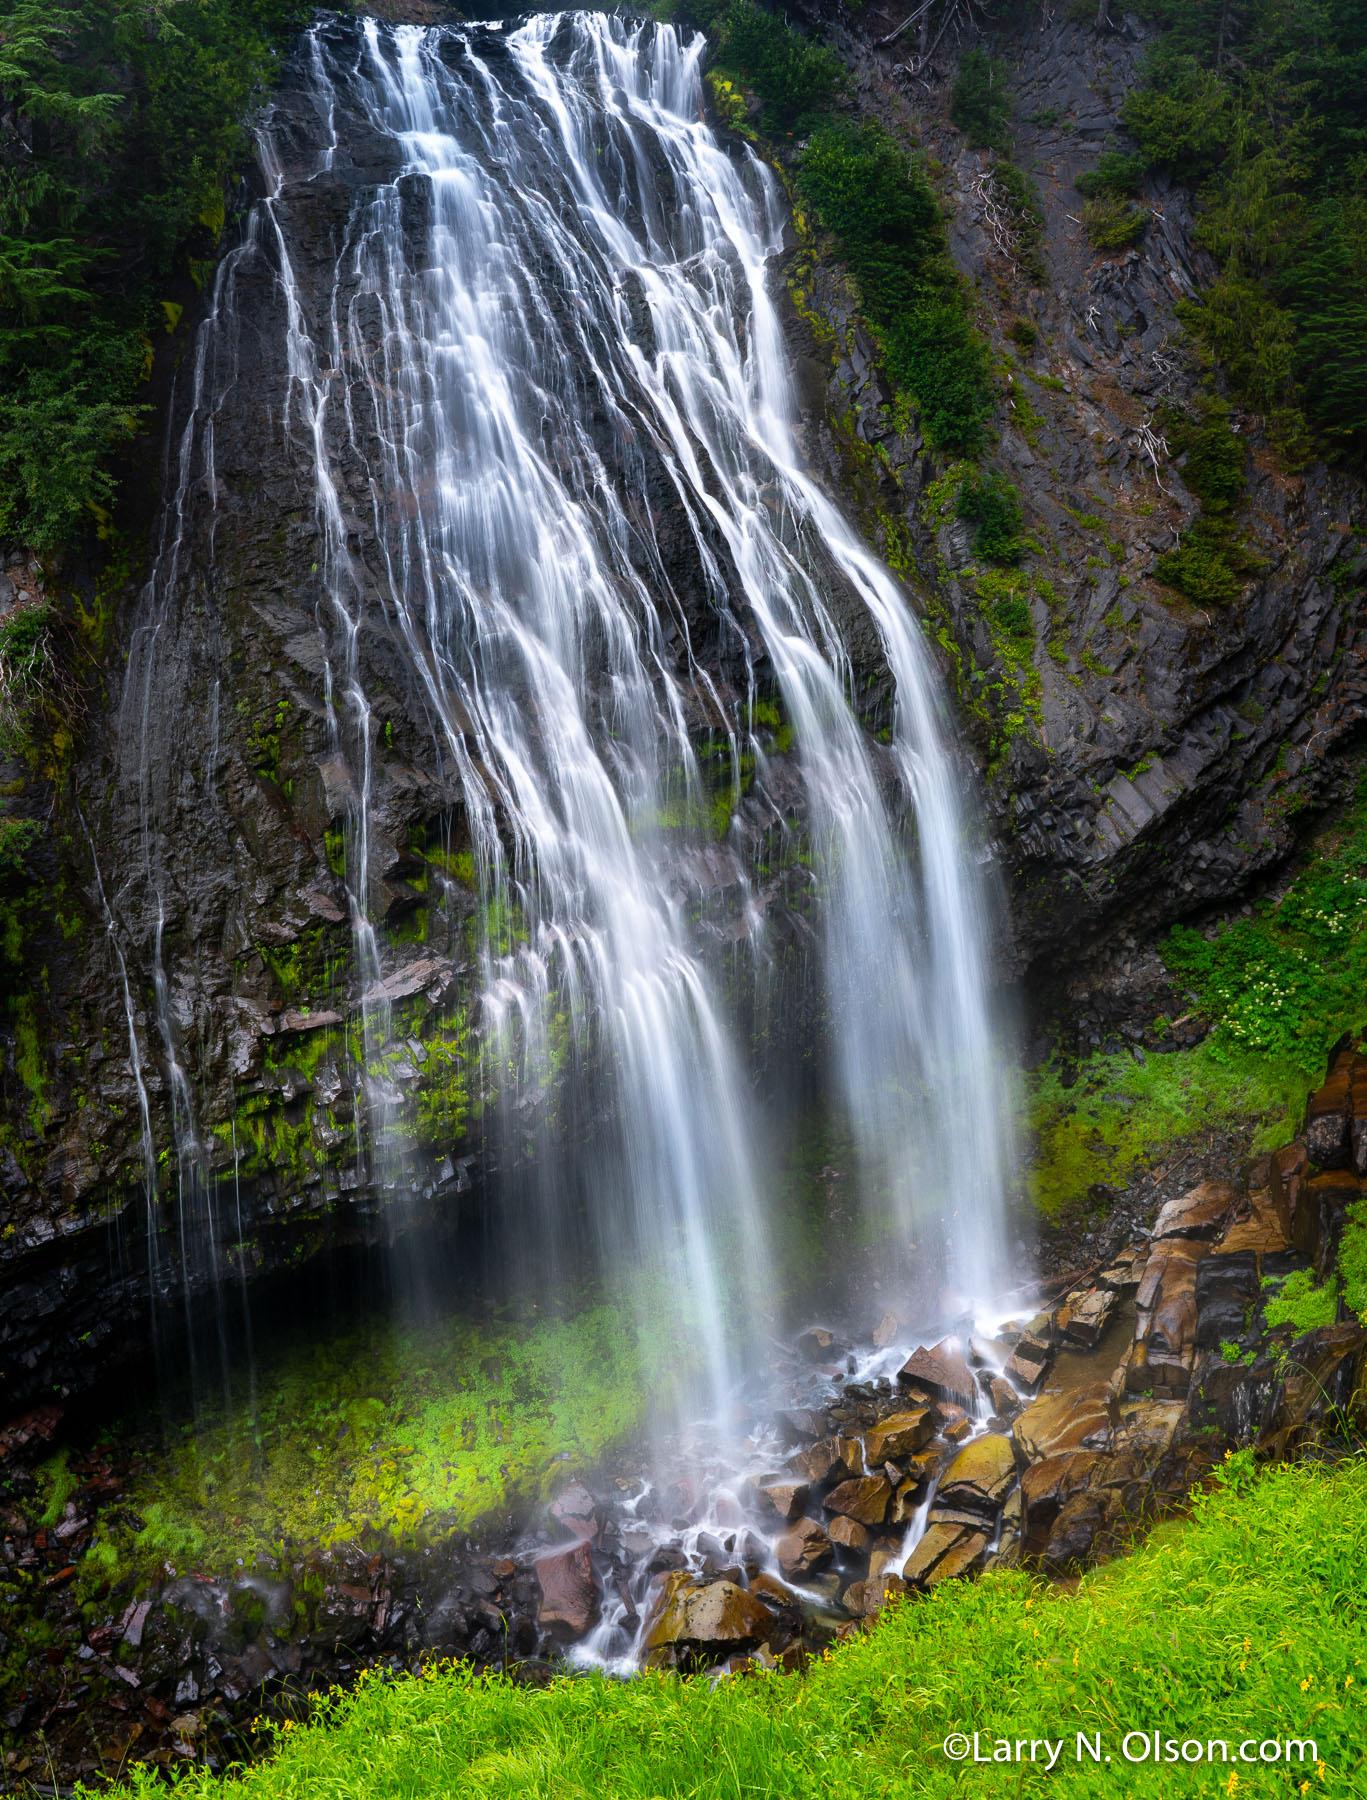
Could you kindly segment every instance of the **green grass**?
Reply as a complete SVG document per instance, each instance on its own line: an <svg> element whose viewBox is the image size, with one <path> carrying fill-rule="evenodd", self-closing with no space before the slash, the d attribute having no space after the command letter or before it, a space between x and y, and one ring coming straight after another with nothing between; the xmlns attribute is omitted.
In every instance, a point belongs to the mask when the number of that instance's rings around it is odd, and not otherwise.
<svg viewBox="0 0 1367 1800"><path fill-rule="evenodd" d="M413 1331L348 1332L279 1353L259 1370L255 1416L243 1394L234 1409L184 1427L144 1464L128 1490L128 1510L144 1522L142 1531L105 1521L88 1555L90 1579L107 1580L113 1567L133 1573L163 1559L191 1568L361 1539L405 1544L506 1514L511 1504L542 1498L548 1482L591 1467L645 1424L648 1394L661 1394L669 1373L690 1364L689 1353L664 1307L644 1349L626 1311L599 1305L573 1318L478 1326L461 1319Z"/></svg>
<svg viewBox="0 0 1367 1800"><path fill-rule="evenodd" d="M891 1800L906 1796L1059 1797L1209 1795L1361 1794L1367 1670L1361 1520L1367 1505L1367 1462L1276 1468L1253 1480L1247 1452L1221 1469L1214 1491L1195 1498L1192 1521L1161 1527L1137 1553L1086 1575L1074 1593L1049 1589L1023 1572L997 1573L892 1607L876 1629L817 1661L805 1675L771 1675L719 1683L651 1675L629 1683L566 1677L535 1691L447 1664L391 1681L378 1671L351 1696L326 1699L309 1725L280 1728L273 1758L227 1779L186 1770L177 1792L257 1800L422 1800L425 1796L573 1800ZM1236 1760L1241 1742L1312 1738L1320 1759L1280 1768L1244 1762L1188 1767L1127 1761L1120 1746L1127 1732L1159 1733L1167 1741L1226 1739ZM948 1733L977 1733L988 1754L999 1740L1064 1740L1052 1775L1038 1764L951 1763L941 1748ZM1109 1763L1077 1758L1077 1734L1100 1735ZM131 1792L162 1792L160 1773L137 1770Z"/></svg>

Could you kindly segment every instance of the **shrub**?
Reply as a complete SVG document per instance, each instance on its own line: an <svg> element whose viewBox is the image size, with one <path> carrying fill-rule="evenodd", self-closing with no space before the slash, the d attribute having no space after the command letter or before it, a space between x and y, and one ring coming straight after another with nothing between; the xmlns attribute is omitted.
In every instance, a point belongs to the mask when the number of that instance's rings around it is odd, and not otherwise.
<svg viewBox="0 0 1367 1800"><path fill-rule="evenodd" d="M1123 198L1108 193L1085 202L1082 215L1083 225L1089 241L1099 252L1113 252L1132 247L1143 237L1148 218L1146 211Z"/></svg>
<svg viewBox="0 0 1367 1800"><path fill-rule="evenodd" d="M1022 551L1020 534L1023 518L1017 491L1012 483L996 473L973 470L960 487L957 503L957 516L973 525L974 546L978 553L991 561L1002 563L1018 562Z"/></svg>
<svg viewBox="0 0 1367 1800"><path fill-rule="evenodd" d="M1160 556L1154 567L1155 579L1203 607L1218 607L1234 599L1241 590L1242 583L1229 558L1223 535L1199 518L1188 529L1186 540L1179 547Z"/></svg>
<svg viewBox="0 0 1367 1800"><path fill-rule="evenodd" d="M722 62L752 88L763 104L762 125L765 130L789 133L809 127L839 91L845 82L845 67L836 52L816 44L786 22L749 0L732 0L720 21L720 54Z"/></svg>
<svg viewBox="0 0 1367 1800"><path fill-rule="evenodd" d="M53 611L50 602L38 601L15 607L0 621L0 751L13 755L28 739L30 716L52 666L50 636Z"/></svg>
<svg viewBox="0 0 1367 1800"><path fill-rule="evenodd" d="M992 607L992 615L998 626L1010 636L1024 639L1033 637L1033 626L1028 602L1022 596L1016 595L997 600Z"/></svg>
<svg viewBox="0 0 1367 1800"><path fill-rule="evenodd" d="M1106 152L1100 159L1095 169L1079 174L1075 184L1079 192L1086 198L1113 196L1124 198L1135 198L1142 192L1146 168L1144 155L1133 153Z"/></svg>
<svg viewBox="0 0 1367 1800"><path fill-rule="evenodd" d="M975 148L1003 147L1011 114L1006 65L980 49L971 49L962 56L951 96L950 119Z"/></svg>
<svg viewBox="0 0 1367 1800"><path fill-rule="evenodd" d="M797 185L821 227L833 235L838 252L859 281L866 314L879 335L891 377L915 399L927 437L935 445L964 454L975 454L985 443L993 396L988 348L972 326L959 280L948 255L943 216L919 156L911 155L879 125L828 122L817 129L799 159Z"/></svg>
<svg viewBox="0 0 1367 1800"><path fill-rule="evenodd" d="M1161 425L1174 456L1186 455L1182 472L1185 485L1201 501L1204 510L1215 513L1229 513L1245 489L1246 446L1231 424L1232 410L1227 401L1208 394L1199 395L1190 411L1168 405L1160 414Z"/></svg>
<svg viewBox="0 0 1367 1800"><path fill-rule="evenodd" d="M1215 167L1225 156L1231 139L1230 92L1217 74L1201 66L1195 56L1177 53L1161 42L1150 57L1144 85L1127 96L1120 109L1120 121L1135 139L1147 167L1167 167L1188 181L1195 181Z"/></svg>
<svg viewBox="0 0 1367 1800"><path fill-rule="evenodd" d="M1013 320L1009 329L1009 335L1016 344L1023 348L1031 348L1038 342L1039 334L1037 326L1030 320L1018 316Z"/></svg>

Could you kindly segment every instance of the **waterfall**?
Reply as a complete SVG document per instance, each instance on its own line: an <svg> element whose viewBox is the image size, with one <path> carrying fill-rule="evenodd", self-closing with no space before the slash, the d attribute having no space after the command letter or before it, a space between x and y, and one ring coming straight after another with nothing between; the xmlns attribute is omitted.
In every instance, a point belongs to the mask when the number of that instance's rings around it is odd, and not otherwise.
<svg viewBox="0 0 1367 1800"><path fill-rule="evenodd" d="M285 400L274 423L308 471L318 551L315 607L329 737L350 798L346 861L374 1177L400 1208L411 1183L398 1068L407 1053L386 998L394 957L378 920L374 770L383 712L369 647L378 641L426 735L425 776L462 802L476 914L474 980L512 1255L553 1274L589 1239L601 1270L646 1271L688 1300L706 1400L718 1413L765 1322L766 1243L785 1224L749 1049L777 946L765 862L777 844L802 892L822 988L822 1062L833 1107L849 1122L873 1238L912 1304L943 1314L990 1298L1005 1282L1002 1212L1010 1142L986 986L984 882L932 669L905 594L803 467L775 281L787 210L775 174L748 149L723 147L703 119L699 37L594 12L432 29L324 22L312 27L292 75L317 124L301 149L298 105L268 113L259 135L266 187L237 254L269 261L280 302ZM331 280L305 281L296 205L354 129L385 145L395 174L357 188L330 244ZM226 334L232 258L198 346L188 433L212 434L215 367L233 379ZM154 982L177 1118L186 1109L157 932ZM172 602L184 498L172 501L155 590ZM872 662L882 673L879 718L861 717L858 687Z"/></svg>

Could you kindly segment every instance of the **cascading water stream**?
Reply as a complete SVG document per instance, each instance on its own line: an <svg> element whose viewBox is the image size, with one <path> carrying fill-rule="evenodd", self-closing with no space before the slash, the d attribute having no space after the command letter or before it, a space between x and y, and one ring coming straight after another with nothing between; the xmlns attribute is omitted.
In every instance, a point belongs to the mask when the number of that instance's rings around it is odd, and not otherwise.
<svg viewBox="0 0 1367 1800"><path fill-rule="evenodd" d="M765 1325L766 1239L780 1217L733 979L741 963L759 993L772 939L740 813L767 807L800 851L820 921L829 1086L853 1133L873 1235L911 1309L936 1318L991 1300L1004 1283L1002 1205L1010 1142L986 988L983 882L920 633L901 590L802 467L780 317L769 289L786 219L777 179L750 151L725 151L702 118L701 39L600 14L560 14L505 27L314 26L294 70L317 127L301 148L298 112L268 114L259 137L267 191L222 270L199 342L157 569L125 696L127 737L151 731L158 633L185 580L181 533L193 483L214 496L213 417L235 375L233 281L248 259L270 264L281 303L285 401L274 422L309 473L317 548L315 614L328 731L349 817L346 857L372 1178L400 1212L411 1185L402 1070L411 1054L388 997L398 952L379 922L388 845L377 821L375 764L385 713L369 648L379 641L428 740L423 777L464 809L485 1064L512 1260L554 1286L583 1242L652 1309L685 1296L699 1381L660 1402L675 1420L699 1401L718 1418ZM326 304L303 278L293 204L360 128L390 148L393 176L358 188L334 238ZM162 948L163 892L144 752L136 779L152 916L151 968L183 1170L203 1163ZM757 722L781 707L797 777L768 787L773 743ZM887 690L881 742L852 702L873 661Z"/></svg>

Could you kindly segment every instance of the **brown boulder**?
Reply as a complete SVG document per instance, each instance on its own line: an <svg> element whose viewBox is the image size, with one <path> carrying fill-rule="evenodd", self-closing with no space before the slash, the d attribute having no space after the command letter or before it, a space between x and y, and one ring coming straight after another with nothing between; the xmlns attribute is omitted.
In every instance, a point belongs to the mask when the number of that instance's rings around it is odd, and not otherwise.
<svg viewBox="0 0 1367 1800"><path fill-rule="evenodd" d="M820 1440L789 1459L789 1466L811 1483L838 1482L863 1474L864 1468L862 1447L858 1439L832 1437Z"/></svg>
<svg viewBox="0 0 1367 1800"><path fill-rule="evenodd" d="M892 1495L892 1484L882 1474L849 1480L841 1484L825 1497L823 1504L826 1511L841 1514L867 1526L877 1526L884 1522Z"/></svg>
<svg viewBox="0 0 1367 1800"><path fill-rule="evenodd" d="M668 1662L710 1658L762 1642L774 1628L774 1614L755 1597L729 1580L714 1580L700 1585L686 1570L665 1576L643 1639L647 1661Z"/></svg>
<svg viewBox="0 0 1367 1800"><path fill-rule="evenodd" d="M899 1372L899 1380L905 1383L914 1383L941 1399L971 1404L976 1392L976 1384L972 1373L961 1352L959 1339L947 1338L931 1349L920 1347L913 1351Z"/></svg>
<svg viewBox="0 0 1367 1800"><path fill-rule="evenodd" d="M1094 1348L1106 1330L1119 1298L1118 1292L1114 1289L1098 1286L1071 1298L1060 1313L1060 1325L1064 1338L1085 1348Z"/></svg>
<svg viewBox="0 0 1367 1800"><path fill-rule="evenodd" d="M796 1521L791 1530L778 1540L775 1551L782 1574L791 1580L811 1574L822 1568L832 1559L833 1547L826 1532L817 1521L803 1518Z"/></svg>
<svg viewBox="0 0 1367 1800"><path fill-rule="evenodd" d="M575 1537L592 1540L598 1536L600 1521L595 1500L583 1486L576 1483L562 1492L550 1505L549 1512L555 1523Z"/></svg>
<svg viewBox="0 0 1367 1800"><path fill-rule="evenodd" d="M542 1626L558 1628L561 1633L576 1639L590 1629L598 1618L598 1594L593 1570L591 1545L586 1536L564 1549L547 1553L536 1560L534 1567L541 1594L539 1617Z"/></svg>
<svg viewBox="0 0 1367 1800"><path fill-rule="evenodd" d="M876 1348L883 1349L894 1344L903 1327L903 1322L896 1312L888 1308L883 1314L873 1332L872 1341Z"/></svg>
<svg viewBox="0 0 1367 1800"><path fill-rule="evenodd" d="M1016 1344L1003 1372L1013 1382L1031 1392L1038 1387L1052 1359L1052 1348L1040 1338L1023 1334Z"/></svg>
<svg viewBox="0 0 1367 1800"><path fill-rule="evenodd" d="M965 1445L955 1456L944 1476L936 1494L936 1505L993 1517L1016 1477L1015 1451L1011 1440L1003 1435L987 1434Z"/></svg>
<svg viewBox="0 0 1367 1800"><path fill-rule="evenodd" d="M753 1484L753 1491L761 1508L785 1522L790 1522L801 1514L806 1506L810 1491L808 1483L776 1477L765 1477Z"/></svg>
<svg viewBox="0 0 1367 1800"><path fill-rule="evenodd" d="M874 1467L889 1460L896 1460L913 1455L923 1449L934 1434L934 1421L928 1408L917 1408L893 1414L882 1420L865 1434L865 1456L869 1466Z"/></svg>
<svg viewBox="0 0 1367 1800"><path fill-rule="evenodd" d="M1076 1493L1084 1491L1094 1478L1101 1460L1096 1453L1083 1451L1054 1456L1025 1469L1021 1478L1022 1523L1024 1551L1027 1555L1036 1556L1043 1554L1054 1522L1065 1503Z"/></svg>
<svg viewBox="0 0 1367 1800"><path fill-rule="evenodd" d="M828 1538L835 1545L855 1553L866 1551L870 1542L870 1534L864 1526L848 1516L835 1516L827 1527Z"/></svg>
<svg viewBox="0 0 1367 1800"><path fill-rule="evenodd" d="M1153 1230L1154 1241L1176 1238L1200 1239L1213 1238L1218 1234L1238 1196L1238 1189L1228 1182L1210 1181L1201 1183L1186 1193L1169 1201L1161 1208Z"/></svg>
<svg viewBox="0 0 1367 1800"><path fill-rule="evenodd" d="M1012 1432L1020 1455L1026 1463L1039 1462L1071 1450L1099 1447L1108 1437L1111 1424L1111 1398L1107 1384L1096 1383L1068 1391L1047 1394L1033 1401L1015 1421Z"/></svg>
<svg viewBox="0 0 1367 1800"><path fill-rule="evenodd" d="M814 1326L801 1333L796 1340L797 1350L808 1360L819 1363L829 1361L844 1353L845 1345L827 1328Z"/></svg>
<svg viewBox="0 0 1367 1800"><path fill-rule="evenodd" d="M913 1551L903 1571L903 1578L909 1586L929 1589L944 1580L967 1573L983 1557L988 1539L983 1531L969 1526L949 1522L930 1525Z"/></svg>

